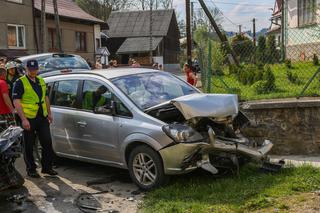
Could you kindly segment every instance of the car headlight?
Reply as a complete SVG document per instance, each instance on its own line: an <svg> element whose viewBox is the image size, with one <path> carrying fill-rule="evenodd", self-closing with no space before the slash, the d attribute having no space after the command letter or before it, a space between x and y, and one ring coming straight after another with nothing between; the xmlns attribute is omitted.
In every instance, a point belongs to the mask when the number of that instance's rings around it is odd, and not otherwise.
<svg viewBox="0 0 320 213"><path fill-rule="evenodd" d="M197 142L203 140L203 138L201 134L196 131L192 128L186 125L180 124L168 124L170 125L166 125L162 128L165 133L176 142L179 143L188 143Z"/></svg>

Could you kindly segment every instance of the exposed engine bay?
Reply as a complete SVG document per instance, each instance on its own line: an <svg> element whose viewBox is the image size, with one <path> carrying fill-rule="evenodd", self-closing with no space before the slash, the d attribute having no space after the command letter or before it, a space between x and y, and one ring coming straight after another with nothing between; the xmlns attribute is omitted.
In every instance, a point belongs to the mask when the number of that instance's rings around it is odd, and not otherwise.
<svg viewBox="0 0 320 213"><path fill-rule="evenodd" d="M176 144L199 144L189 155L185 155L180 167L183 169L196 165L215 174L220 170L229 169L234 171L238 171L240 165L251 160L255 160L261 162L265 169L275 171L282 167L279 165L274 165L269 162L268 154L274 145L270 141L266 140L261 144L258 145L242 135L241 129L245 128L250 125L250 121L238 108L237 95L196 94L186 96L183 96L147 110L146 113L168 124L163 127L164 132L175 141Z"/></svg>

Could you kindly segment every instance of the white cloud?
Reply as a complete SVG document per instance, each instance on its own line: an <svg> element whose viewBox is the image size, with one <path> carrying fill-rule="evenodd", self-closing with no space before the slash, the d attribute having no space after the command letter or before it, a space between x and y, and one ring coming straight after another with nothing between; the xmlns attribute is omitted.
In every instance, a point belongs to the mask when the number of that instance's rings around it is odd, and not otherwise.
<svg viewBox="0 0 320 213"><path fill-rule="evenodd" d="M225 16L237 25L239 24L243 25L243 31L252 30L252 19L255 18L257 19L256 24L257 30L264 28L268 28L270 25L270 19L272 11L270 11L268 6L269 4L271 8L275 0L266 0L261 2L255 3L260 6L247 6L247 4L253 4L253 1L243 0L239 0L237 5L230 5L216 4ZM180 15L179 19L180 18L185 18L185 0L174 0L174 7ZM229 31L230 30L234 31L238 30L238 26L232 24L225 18L223 25L224 29ZM208 4L208 6L212 6L212 4ZM200 7L199 3L197 7ZM223 0L218 0L221 2ZM209 0L205 2L210 2ZM215 2L215 0L212 1Z"/></svg>

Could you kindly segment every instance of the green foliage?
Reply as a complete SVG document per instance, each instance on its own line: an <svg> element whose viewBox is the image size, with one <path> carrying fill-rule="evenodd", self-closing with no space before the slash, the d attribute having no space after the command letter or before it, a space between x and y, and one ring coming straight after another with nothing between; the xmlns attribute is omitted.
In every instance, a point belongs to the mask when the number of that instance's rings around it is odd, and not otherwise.
<svg viewBox="0 0 320 213"><path fill-rule="evenodd" d="M280 61L280 55L279 51L276 46L276 39L274 35L270 35L269 37L268 35L266 42L267 40L266 47L266 53L267 59L266 57L266 62L271 63L271 64L276 63Z"/></svg>
<svg viewBox="0 0 320 213"><path fill-rule="evenodd" d="M263 80L255 82L255 83L251 86L256 93L259 94L266 94L267 92L267 81Z"/></svg>
<svg viewBox="0 0 320 213"><path fill-rule="evenodd" d="M275 81L275 77L272 71L270 66L268 65L266 65L265 68L265 70L263 78L266 82L267 80L266 88L265 88L267 92L270 92L275 90L276 88Z"/></svg>
<svg viewBox="0 0 320 213"><path fill-rule="evenodd" d="M319 60L317 55L315 53L313 56L313 64L316 66L320 65L319 64Z"/></svg>
<svg viewBox="0 0 320 213"><path fill-rule="evenodd" d="M245 65L242 65L238 67L234 66L230 66L229 70L231 70L231 74L232 73L236 74L238 81L245 85L251 85L257 81L262 80L263 78L263 69L259 69L259 67L253 64L249 64Z"/></svg>
<svg viewBox="0 0 320 213"><path fill-rule="evenodd" d="M112 10L112 4L105 2L107 3L104 3L98 0L76 0L76 4L82 9L86 12L93 16L102 20L107 20Z"/></svg>
<svg viewBox="0 0 320 213"><path fill-rule="evenodd" d="M262 79L260 79L257 81L251 86L256 93L259 94L267 94L275 90L276 88L275 81L275 77L270 67L266 65L264 71L262 75Z"/></svg>
<svg viewBox="0 0 320 213"><path fill-rule="evenodd" d="M252 57L254 53L254 47L253 43L250 39L243 35L241 35L239 34L232 38L231 42L231 46L233 49L235 53L239 58L240 62L250 62Z"/></svg>
<svg viewBox="0 0 320 213"><path fill-rule="evenodd" d="M290 59L286 59L285 62L285 64L288 69L292 69L293 67L292 68L292 63Z"/></svg>
<svg viewBox="0 0 320 213"><path fill-rule="evenodd" d="M287 209L288 207L281 205L281 201L286 199L292 195L296 195L300 193L316 191L320 189L320 169L309 166L304 166L296 168L283 168L279 173L269 174L259 172L258 166L252 164L241 168L239 176L226 176L222 178L213 178L211 174L206 173L196 172L177 177L171 180L170 185L148 192L144 198L142 206L142 212L218 212L250 212L254 211L263 212L264 208L273 207L278 207L281 209Z"/></svg>
<svg viewBox="0 0 320 213"><path fill-rule="evenodd" d="M209 39L210 37L208 29L206 26L202 26L198 27L196 31L194 33L194 39L199 46L200 48L205 49L207 50L208 44ZM207 52L209 51L205 51Z"/></svg>
<svg viewBox="0 0 320 213"><path fill-rule="evenodd" d="M297 74L292 72L290 69L287 69L286 72L287 78L291 83L296 84L300 84L302 83L300 79L299 79Z"/></svg>
<svg viewBox="0 0 320 213"><path fill-rule="evenodd" d="M266 38L263 36L259 36L258 40L258 44L256 52L256 60L261 63L267 63L267 59L266 46Z"/></svg>
<svg viewBox="0 0 320 213"><path fill-rule="evenodd" d="M222 68L223 70L224 61L225 55L224 57L223 51L219 42L211 41L212 45L212 58L211 56L212 64L212 70L216 70L221 71L218 73L223 75L223 73Z"/></svg>
<svg viewBox="0 0 320 213"><path fill-rule="evenodd" d="M219 69L215 69L217 70L213 70L213 75L219 76L223 76L224 74L223 70Z"/></svg>
<svg viewBox="0 0 320 213"><path fill-rule="evenodd" d="M263 196L262 196L255 199L251 200L246 203L244 207L246 208L244 209L252 210L256 210L268 207L274 205L274 200L269 197Z"/></svg>

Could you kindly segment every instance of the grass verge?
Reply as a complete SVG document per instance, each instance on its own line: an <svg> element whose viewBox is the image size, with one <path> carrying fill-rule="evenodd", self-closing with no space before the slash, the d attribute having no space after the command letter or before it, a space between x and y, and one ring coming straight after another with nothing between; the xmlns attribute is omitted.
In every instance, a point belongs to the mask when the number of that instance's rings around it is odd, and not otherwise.
<svg viewBox="0 0 320 213"><path fill-rule="evenodd" d="M152 191L146 194L144 201L141 207L141 212L235 212L249 212L274 206L280 209L288 209L284 202L278 202L279 199L289 196L307 192L315 191L320 189L320 170L316 168L307 165L296 168L284 168L279 173L271 174L261 173L256 165L247 165L241 169L239 177L234 176L215 178L211 175L200 170L193 173L172 178L171 182L169 186Z"/></svg>
<svg viewBox="0 0 320 213"><path fill-rule="evenodd" d="M301 92L309 80L317 70L320 66L315 66L310 62L295 62L290 70L293 74L297 76L299 83L294 83L290 82L286 74L288 69L284 64L275 64L270 66L273 73L274 73L276 81L276 90L270 93L266 94L256 94L253 87L250 85L244 85L239 82L234 74L229 75L229 74L220 77L216 76L212 76L212 80L211 93L231 93L235 92L239 95L241 100L252 100L265 99L280 98L297 97ZM307 90L303 96L319 96L320 94L319 89L320 91L319 81L320 83L320 76L319 74L310 85ZM226 84L229 88L229 89L224 85Z"/></svg>

